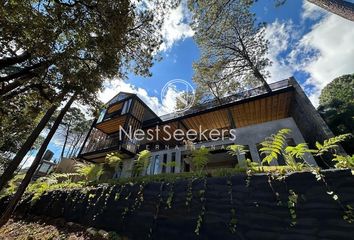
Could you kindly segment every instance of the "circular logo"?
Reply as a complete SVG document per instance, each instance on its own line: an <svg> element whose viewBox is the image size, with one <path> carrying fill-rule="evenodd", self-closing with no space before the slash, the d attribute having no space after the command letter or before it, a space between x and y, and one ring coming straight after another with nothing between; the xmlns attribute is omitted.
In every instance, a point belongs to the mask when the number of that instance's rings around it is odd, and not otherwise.
<svg viewBox="0 0 354 240"><path fill-rule="evenodd" d="M192 107L195 99L195 91L192 85L188 82L184 80L180 79L173 79L175 80L168 81L165 85L161 91L161 100L162 104L171 110L175 112L180 113L187 111L188 109Z"/></svg>

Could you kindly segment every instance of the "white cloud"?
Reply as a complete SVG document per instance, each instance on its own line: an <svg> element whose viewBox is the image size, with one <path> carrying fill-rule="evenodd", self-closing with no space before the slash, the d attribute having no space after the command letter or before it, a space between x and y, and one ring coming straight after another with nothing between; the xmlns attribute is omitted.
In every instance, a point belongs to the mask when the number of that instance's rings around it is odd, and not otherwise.
<svg viewBox="0 0 354 240"><path fill-rule="evenodd" d="M172 47L175 43L186 38L191 37L195 34L190 25L192 20L191 13L188 8L186 0L182 0L180 4L177 8L173 9L168 13L163 25L161 31L164 41L161 46L160 50L165 51Z"/></svg>
<svg viewBox="0 0 354 240"><path fill-rule="evenodd" d="M303 1L303 5L302 7L303 11L301 15L302 20L310 19L313 20L317 20L324 16L324 15L328 14L328 12L314 4L311 3L307 1Z"/></svg>
<svg viewBox="0 0 354 240"><path fill-rule="evenodd" d="M331 13L330 15L321 20L319 23L313 26L311 31L302 37L299 47L302 54L307 53L311 54L311 52L316 51L312 58L306 59L302 70L310 74L310 76L307 80L305 86L313 86L314 88L313 92L309 96L314 105L318 106L318 98L322 89L335 78L344 74L354 73L354 46L353 42L354 36L354 23Z"/></svg>
<svg viewBox="0 0 354 240"><path fill-rule="evenodd" d="M304 22L306 19L317 20L317 24L313 25L309 32L301 36L301 26L295 26L291 21L281 22L277 20L268 26L266 32L266 37L270 42L269 48L270 52L268 56L273 63L268 69L272 76L270 82L279 80L293 75L295 71L307 73L309 76L303 86L306 89L310 99L315 106L318 106L318 98L322 89L336 77L354 72L354 46L353 42L354 36L354 23L331 13L324 13L323 10L304 0L302 18Z"/></svg>
<svg viewBox="0 0 354 240"><path fill-rule="evenodd" d="M271 76L268 80L268 82L273 82L281 80L289 77L293 75L294 69L289 63L289 57L279 56L290 49L290 43L293 39L298 37L294 28L294 24L291 21L283 22L277 20L271 24L267 26L265 33L265 37L269 42L269 49L267 57L272 61L272 65L266 68L270 72Z"/></svg>

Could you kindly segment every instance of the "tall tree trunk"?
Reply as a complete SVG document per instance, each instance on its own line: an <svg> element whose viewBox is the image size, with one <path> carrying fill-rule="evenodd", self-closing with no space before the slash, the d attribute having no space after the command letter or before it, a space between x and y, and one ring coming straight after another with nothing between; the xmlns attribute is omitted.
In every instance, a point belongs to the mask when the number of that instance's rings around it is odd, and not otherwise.
<svg viewBox="0 0 354 240"><path fill-rule="evenodd" d="M0 179L0 191L6 186L8 182L12 177L14 173L27 153L31 148L39 135L41 132L45 127L54 113L57 108L57 104L53 104L47 111L35 128L22 146L8 166L5 170Z"/></svg>
<svg viewBox="0 0 354 240"><path fill-rule="evenodd" d="M77 94L74 94L62 109L59 114L49 132L47 136L41 146L32 164L28 170L24 178L18 188L16 192L9 202L0 220L0 227L6 224L17 204L20 200L22 196L30 182L36 170L39 165L44 154L47 148L49 143L54 135L60 124L65 114L68 110L75 99Z"/></svg>
<svg viewBox="0 0 354 240"><path fill-rule="evenodd" d="M266 81L262 74L261 73L258 69L259 68L254 67L252 71L253 71L254 76L260 81L261 81L263 85L268 93L272 91L269 85Z"/></svg>
<svg viewBox="0 0 354 240"><path fill-rule="evenodd" d="M354 21L354 3L352 3L342 0L307 0L310 2L330 12L340 16L351 21Z"/></svg>
<svg viewBox="0 0 354 240"><path fill-rule="evenodd" d="M64 142L62 149L61 156L61 160L62 160L64 156L65 148L67 143L70 127L70 122L69 125L68 124L67 129Z"/></svg>

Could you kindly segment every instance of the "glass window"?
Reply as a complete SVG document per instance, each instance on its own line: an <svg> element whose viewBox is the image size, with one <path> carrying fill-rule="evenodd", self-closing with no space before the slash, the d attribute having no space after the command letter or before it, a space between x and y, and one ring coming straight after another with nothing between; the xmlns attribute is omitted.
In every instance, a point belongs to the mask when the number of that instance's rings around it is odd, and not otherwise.
<svg viewBox="0 0 354 240"><path fill-rule="evenodd" d="M123 106L123 108L121 114L122 115L128 112L129 112L130 107L131 105L132 99L130 99L126 101L125 102Z"/></svg>
<svg viewBox="0 0 354 240"><path fill-rule="evenodd" d="M160 160L159 155L156 155L154 161L154 169L153 174L158 174L159 169L160 165Z"/></svg>
<svg viewBox="0 0 354 240"><path fill-rule="evenodd" d="M104 110L101 110L99 117L97 121L97 123L103 122L102 121L106 113L106 109L102 109Z"/></svg>

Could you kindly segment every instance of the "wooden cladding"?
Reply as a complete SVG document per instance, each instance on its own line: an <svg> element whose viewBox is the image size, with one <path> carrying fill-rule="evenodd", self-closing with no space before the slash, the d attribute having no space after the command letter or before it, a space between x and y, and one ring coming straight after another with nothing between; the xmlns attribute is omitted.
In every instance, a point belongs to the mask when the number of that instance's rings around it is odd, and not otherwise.
<svg viewBox="0 0 354 240"><path fill-rule="evenodd" d="M95 126L95 127L99 129L105 133L109 134L112 133L119 131L120 126L124 127L125 121L126 120L126 116L119 116L106 121L100 123Z"/></svg>
<svg viewBox="0 0 354 240"><path fill-rule="evenodd" d="M237 128L243 127L251 125L280 119L289 117L289 111L293 92L286 92L248 102L230 107L234 121L235 121Z"/></svg>
<svg viewBox="0 0 354 240"><path fill-rule="evenodd" d="M120 102L120 103L114 105L108 108L107 112L109 113L109 114L117 111L121 109L122 109L123 105L124 102Z"/></svg>
<svg viewBox="0 0 354 240"><path fill-rule="evenodd" d="M137 100L135 100L134 103L133 110L132 108L131 114L141 122L142 122L144 115L145 107Z"/></svg>
<svg viewBox="0 0 354 240"><path fill-rule="evenodd" d="M188 129L194 129L198 131L199 131L199 126L200 126L202 130L209 129L219 129L230 128L230 121L229 121L227 109L220 109L220 110L207 113L199 115L189 118L183 119L182 122Z"/></svg>
<svg viewBox="0 0 354 240"><path fill-rule="evenodd" d="M197 132L207 130L216 129L220 130L225 129L230 129L233 121L237 128L248 126L250 125L263 123L268 121L272 121L289 117L289 111L293 94L293 92L283 92L270 96L256 99L235 105L218 109L205 113L188 117L165 124L158 125L161 130L159 133L159 141L165 142L161 140L166 134L163 133L162 128L166 125L170 125L169 132L172 134L175 129L180 129L185 132L190 129L196 130ZM209 131L205 131L206 135L207 135ZM152 127L148 129L155 129Z"/></svg>

